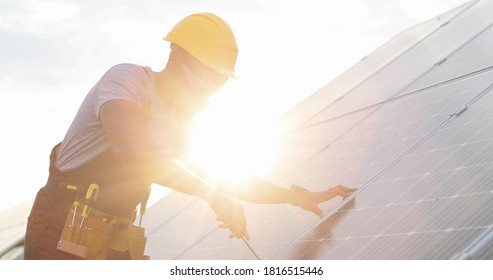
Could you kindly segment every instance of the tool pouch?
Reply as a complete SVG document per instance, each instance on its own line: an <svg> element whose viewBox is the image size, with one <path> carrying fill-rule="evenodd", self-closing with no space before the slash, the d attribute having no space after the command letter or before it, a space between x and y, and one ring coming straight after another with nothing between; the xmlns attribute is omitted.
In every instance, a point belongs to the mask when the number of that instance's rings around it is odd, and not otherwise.
<svg viewBox="0 0 493 280"><path fill-rule="evenodd" d="M86 218L87 222L86 224L87 226L86 230L82 229L81 232L82 234L81 243L89 249L89 253L88 258L94 260L106 259L107 253L109 246L109 242L111 239L113 231L113 227L99 220L92 217Z"/></svg>
<svg viewBox="0 0 493 280"><path fill-rule="evenodd" d="M74 207L72 207L68 214L57 248L57 249L77 256L84 259L105 259L113 232L113 227L100 220L90 216L83 219L80 211L75 211Z"/></svg>
<svg viewBox="0 0 493 280"><path fill-rule="evenodd" d="M87 188L85 198L80 199L80 190L75 186L67 184L66 189L76 191L75 200L67 216L63 230L58 244L57 249L77 256L84 259L106 259L108 254L109 249L122 252L128 252L131 259L150 259L144 253L146 242L144 228L135 226L133 224L135 220L137 211L135 210L125 217L119 217L93 207L93 202L97 201L100 186L94 183ZM144 212L141 207L141 214Z"/></svg>
<svg viewBox="0 0 493 280"><path fill-rule="evenodd" d="M148 260L149 256L144 255L145 248L147 239L145 236L145 229L142 227L135 226L131 226L125 229L120 229L116 228L109 246L113 250L123 252L128 251L130 256L132 260Z"/></svg>
<svg viewBox="0 0 493 280"><path fill-rule="evenodd" d="M76 212L73 205L69 212L58 244L57 249L74 255L84 259L98 260L105 259L109 249L122 252L128 251L132 260L145 260L150 258L144 254L147 239L145 236L145 231L144 227L132 226L133 218L125 218L117 217L116 220L125 222L111 225L101 219L109 215L93 208L88 216L84 218L78 208Z"/></svg>
<svg viewBox="0 0 493 280"><path fill-rule="evenodd" d="M146 244L147 239L145 236L145 228L141 227L134 226L128 229L128 240L129 252L132 259L137 260L149 259L149 257L144 255L144 252Z"/></svg>

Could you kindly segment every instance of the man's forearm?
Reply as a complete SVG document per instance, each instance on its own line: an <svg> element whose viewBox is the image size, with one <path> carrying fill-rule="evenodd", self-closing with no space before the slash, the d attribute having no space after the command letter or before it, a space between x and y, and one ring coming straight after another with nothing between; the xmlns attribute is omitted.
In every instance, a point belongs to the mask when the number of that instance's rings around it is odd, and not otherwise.
<svg viewBox="0 0 493 280"><path fill-rule="evenodd" d="M208 201L212 199L217 190L218 190L232 197L248 202L262 204L274 204L293 203L292 198L293 191L291 190L258 178L253 178L243 185L235 185L225 182L219 182L214 186L198 175L195 169L192 171L183 166L176 164L172 169L167 171L156 183L184 193L200 197Z"/></svg>
<svg viewBox="0 0 493 280"><path fill-rule="evenodd" d="M216 188L204 180L199 177L188 171L184 167L177 163L172 165L168 167L168 170L162 172L161 176L157 179L155 183L175 190L183 193L195 196L202 198L207 201L211 200L216 192Z"/></svg>
<svg viewBox="0 0 493 280"><path fill-rule="evenodd" d="M218 184L218 189L234 197L248 202L264 204L279 204L286 203L290 202L290 190L286 188L280 186L263 180L258 178L255 178L248 181L245 185L239 186L235 186L226 182L222 182Z"/></svg>

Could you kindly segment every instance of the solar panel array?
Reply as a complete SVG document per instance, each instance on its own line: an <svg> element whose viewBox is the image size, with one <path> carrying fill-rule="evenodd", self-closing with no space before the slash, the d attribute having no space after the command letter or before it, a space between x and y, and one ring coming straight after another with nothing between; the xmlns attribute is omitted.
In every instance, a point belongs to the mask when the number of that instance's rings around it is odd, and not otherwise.
<svg viewBox="0 0 493 280"><path fill-rule="evenodd" d="M9 209L5 210L0 213L0 260L21 259L23 258L23 245L27 218L32 206L32 201L27 201Z"/></svg>
<svg viewBox="0 0 493 280"><path fill-rule="evenodd" d="M322 220L307 212L289 205L257 205L244 203L251 240L250 244L261 259L441 259L460 258L493 259L493 180L490 175L493 168L493 51L492 19L488 12L493 10L493 1L483 0L470 2L401 33L294 108L280 120L289 127L283 143L285 148L278 165L271 172L267 180L286 186L297 184L315 191L339 184L358 187L358 191L345 201L334 199L321 205L328 215ZM149 237L147 252L154 259L256 259L243 240L229 239L227 231L217 229L213 213L203 201L174 192L151 208L146 219Z"/></svg>

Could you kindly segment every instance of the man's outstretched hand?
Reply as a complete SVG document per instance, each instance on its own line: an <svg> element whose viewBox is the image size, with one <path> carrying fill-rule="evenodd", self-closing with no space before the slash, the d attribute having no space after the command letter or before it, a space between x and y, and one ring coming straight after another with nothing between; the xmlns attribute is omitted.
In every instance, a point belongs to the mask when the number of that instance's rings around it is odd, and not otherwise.
<svg viewBox="0 0 493 280"><path fill-rule="evenodd" d="M217 217L216 220L220 222L219 228L223 228L231 230L230 238L236 238L249 240L249 236L248 232L246 228L246 222L243 211L242 205L238 203L224 194L220 192L216 192L213 198L208 201L212 209L216 213Z"/></svg>
<svg viewBox="0 0 493 280"><path fill-rule="evenodd" d="M341 196L343 199L351 195L355 191L358 189L354 188L350 188L340 185L328 189L324 191L316 192L311 192L303 188L294 185L290 190L290 197L289 199L291 204L299 206L304 209L313 213L322 218L324 214L319 205L321 203L331 199L337 196Z"/></svg>

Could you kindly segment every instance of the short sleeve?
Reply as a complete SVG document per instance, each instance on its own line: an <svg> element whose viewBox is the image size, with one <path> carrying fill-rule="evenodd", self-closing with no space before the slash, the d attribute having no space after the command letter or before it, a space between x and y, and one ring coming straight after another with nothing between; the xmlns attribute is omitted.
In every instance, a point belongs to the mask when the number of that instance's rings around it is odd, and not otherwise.
<svg viewBox="0 0 493 280"><path fill-rule="evenodd" d="M150 99L147 88L149 84L149 76L143 67L131 64L120 64L113 67L109 70L105 74L92 90L93 98L93 111L99 119L100 109L105 102L116 99L127 100L136 103L141 109L145 109Z"/></svg>

